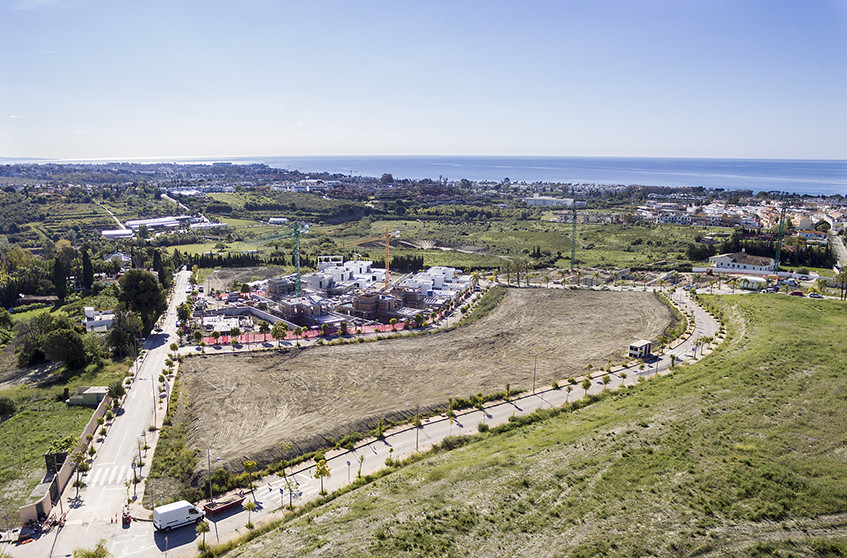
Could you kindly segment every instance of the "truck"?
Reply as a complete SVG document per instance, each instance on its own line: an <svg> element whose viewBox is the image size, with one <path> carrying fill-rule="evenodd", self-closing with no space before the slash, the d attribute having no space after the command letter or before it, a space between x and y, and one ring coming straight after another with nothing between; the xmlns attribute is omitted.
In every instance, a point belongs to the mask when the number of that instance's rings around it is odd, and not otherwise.
<svg viewBox="0 0 847 558"><path fill-rule="evenodd" d="M154 508L153 513L153 524L156 529L167 533L174 529L185 525L196 524L204 519L204 515L202 511L187 501L182 500Z"/></svg>

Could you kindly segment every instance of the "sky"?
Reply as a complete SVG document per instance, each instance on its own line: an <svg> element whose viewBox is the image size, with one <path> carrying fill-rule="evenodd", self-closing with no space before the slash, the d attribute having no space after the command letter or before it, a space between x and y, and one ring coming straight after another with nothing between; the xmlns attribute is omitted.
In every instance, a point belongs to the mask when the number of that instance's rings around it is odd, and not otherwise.
<svg viewBox="0 0 847 558"><path fill-rule="evenodd" d="M0 158L107 159L332 155L502 155L847 159L847 1L711 0L461 1L337 1L203 0L127 2L83 0L0 0Z"/></svg>

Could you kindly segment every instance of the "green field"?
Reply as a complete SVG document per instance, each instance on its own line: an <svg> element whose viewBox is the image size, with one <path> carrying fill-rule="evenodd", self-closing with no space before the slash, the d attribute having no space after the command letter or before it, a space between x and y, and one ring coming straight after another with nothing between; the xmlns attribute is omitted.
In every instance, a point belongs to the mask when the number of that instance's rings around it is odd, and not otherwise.
<svg viewBox="0 0 847 558"><path fill-rule="evenodd" d="M67 373L63 365L49 378L58 381L52 385L26 384L0 391L0 396L10 397L17 404L17 413L0 423L0 509L8 514L12 522L16 520L18 507L30 501L30 494L46 473L43 455L53 441L70 436L78 437L91 417L93 409L66 405L63 401L63 390L66 386L72 395L77 386L106 385L124 377L128 364L107 362L103 369L97 371L91 364L84 372Z"/></svg>
<svg viewBox="0 0 847 558"><path fill-rule="evenodd" d="M713 355L696 365L679 367L675 374L620 391L592 405L503 433L480 434L476 443L427 458L339 498L230 553L234 556L555 556L847 556L847 381L843 333L847 328L847 304L779 296L728 296L708 298L728 317L728 339Z"/></svg>

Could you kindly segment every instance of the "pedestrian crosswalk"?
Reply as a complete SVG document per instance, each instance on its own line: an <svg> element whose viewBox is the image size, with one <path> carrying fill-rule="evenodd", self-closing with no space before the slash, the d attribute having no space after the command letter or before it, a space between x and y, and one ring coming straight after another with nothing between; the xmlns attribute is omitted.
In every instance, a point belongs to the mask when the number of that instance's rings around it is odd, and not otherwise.
<svg viewBox="0 0 847 558"><path fill-rule="evenodd" d="M94 465L87 475L85 481L87 486L92 487L98 486L123 485L128 480L133 479L133 471L130 465Z"/></svg>

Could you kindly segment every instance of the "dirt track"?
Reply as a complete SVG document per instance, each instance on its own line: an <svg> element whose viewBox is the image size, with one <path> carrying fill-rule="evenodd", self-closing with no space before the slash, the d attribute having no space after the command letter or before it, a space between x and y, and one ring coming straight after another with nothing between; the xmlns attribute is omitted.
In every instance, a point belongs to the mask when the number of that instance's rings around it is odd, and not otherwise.
<svg viewBox="0 0 847 558"><path fill-rule="evenodd" d="M310 451L324 444L326 438L338 439L348 432L372 427L379 418L413 414L416 405L422 409L445 405L447 398L502 391L507 382L515 389L531 389L534 361L537 355L537 382L539 386L584 372L588 362L597 368L622 360L629 342L636 338L656 339L673 318L669 310L652 293L549 290L543 289L510 289L502 303L483 319L462 329L411 338L295 350L188 358L180 374L190 406L189 445L203 449L209 446L225 463L234 464L247 455L263 464L281 458L278 442L293 442L296 451Z"/></svg>

